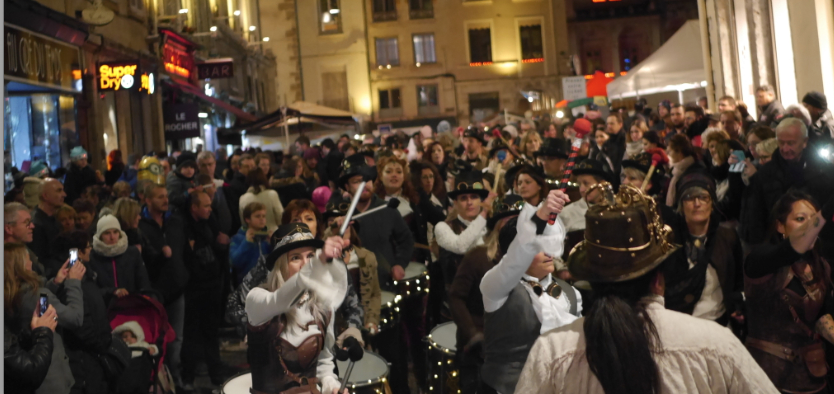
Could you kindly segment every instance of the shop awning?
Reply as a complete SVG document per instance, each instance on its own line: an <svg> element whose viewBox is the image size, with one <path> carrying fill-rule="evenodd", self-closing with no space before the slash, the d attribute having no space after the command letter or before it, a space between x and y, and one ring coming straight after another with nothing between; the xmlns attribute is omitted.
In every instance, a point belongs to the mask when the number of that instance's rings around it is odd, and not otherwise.
<svg viewBox="0 0 834 394"><path fill-rule="evenodd" d="M674 35L655 52L628 72L626 76L619 77L607 85L608 97L612 99L617 98L633 97L665 92L680 91L700 87L706 85L699 21L694 19L685 23Z"/></svg>
<svg viewBox="0 0 834 394"><path fill-rule="evenodd" d="M203 91L199 88L190 84L178 81L175 79L171 79L169 84L173 87L178 89L185 93L192 95L236 116L240 121L251 122L258 120L256 116L245 111L217 98L209 96L203 93Z"/></svg>
<svg viewBox="0 0 834 394"><path fill-rule="evenodd" d="M286 124L291 125L299 124L298 119L303 123L314 123L332 125L351 125L356 122L353 116L350 112L301 101L298 101L286 107L286 117L291 120ZM284 126L284 122L283 107L261 118L245 124L239 124L231 128L221 130L225 133L245 131L249 133L261 134L270 129L279 128Z"/></svg>

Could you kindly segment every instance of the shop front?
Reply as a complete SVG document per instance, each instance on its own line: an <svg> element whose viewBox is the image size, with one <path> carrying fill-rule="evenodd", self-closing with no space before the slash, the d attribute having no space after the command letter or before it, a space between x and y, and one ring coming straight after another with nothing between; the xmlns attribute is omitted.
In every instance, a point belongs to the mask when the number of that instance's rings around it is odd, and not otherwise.
<svg viewBox="0 0 834 394"><path fill-rule="evenodd" d="M82 93L82 54L80 48L86 38L86 27L76 21L57 21L30 11L10 7L6 9L4 27L4 139L5 163L7 178L12 166L24 172L29 170L33 162L42 161L53 171L68 165L70 150L82 142L78 127L77 105ZM9 23L10 19L23 25Z"/></svg>

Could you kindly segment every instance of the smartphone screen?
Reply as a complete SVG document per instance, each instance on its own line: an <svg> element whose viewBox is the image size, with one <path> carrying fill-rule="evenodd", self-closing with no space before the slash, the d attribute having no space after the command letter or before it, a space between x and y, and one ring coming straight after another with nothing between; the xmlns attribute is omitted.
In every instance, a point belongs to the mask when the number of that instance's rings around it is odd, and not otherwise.
<svg viewBox="0 0 834 394"><path fill-rule="evenodd" d="M70 250L70 254L68 268L72 268L76 263L78 259L78 250L77 248L73 248L71 249Z"/></svg>
<svg viewBox="0 0 834 394"><path fill-rule="evenodd" d="M47 312L48 306L48 297L45 293L41 293L40 295L39 302L38 317L43 316L43 314Z"/></svg>
<svg viewBox="0 0 834 394"><path fill-rule="evenodd" d="M744 151L740 150L734 150L732 153L737 159L739 163L744 162L746 157Z"/></svg>

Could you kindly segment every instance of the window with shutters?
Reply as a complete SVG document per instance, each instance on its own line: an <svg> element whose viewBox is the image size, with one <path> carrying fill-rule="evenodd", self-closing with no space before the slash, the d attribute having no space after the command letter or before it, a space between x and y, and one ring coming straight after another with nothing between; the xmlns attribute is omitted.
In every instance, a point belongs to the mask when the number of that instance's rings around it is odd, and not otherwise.
<svg viewBox="0 0 834 394"><path fill-rule="evenodd" d="M419 115L432 115L440 113L440 108L438 102L438 85L435 84L431 85L418 85L417 88L418 112Z"/></svg>
<svg viewBox="0 0 834 394"><path fill-rule="evenodd" d="M379 90L379 99L380 109L379 113L382 118L394 117L402 115L401 97L399 88L391 88L393 89Z"/></svg>
<svg viewBox="0 0 834 394"><path fill-rule="evenodd" d="M392 66L399 66L398 41L396 37L390 38L378 38L375 40L376 46L376 52L377 66L380 68L389 68Z"/></svg>
<svg viewBox="0 0 834 394"><path fill-rule="evenodd" d="M491 31L490 27L484 27L482 28L470 28L468 31L469 44L470 62L471 65L475 65L492 64L491 37Z"/></svg>
<svg viewBox="0 0 834 394"><path fill-rule="evenodd" d="M415 58L415 64L419 67L424 64L436 63L435 45L434 34L429 33L427 34L416 34L412 36Z"/></svg>
<svg viewBox="0 0 834 394"><path fill-rule="evenodd" d="M541 32L541 24L536 24L534 25L530 25L520 26L519 30L522 58L523 63L535 63L544 61L543 48L543 40Z"/></svg>
<svg viewBox="0 0 834 394"><path fill-rule="evenodd" d="M433 7L432 0L409 0L409 13L410 19L418 19L433 18Z"/></svg>

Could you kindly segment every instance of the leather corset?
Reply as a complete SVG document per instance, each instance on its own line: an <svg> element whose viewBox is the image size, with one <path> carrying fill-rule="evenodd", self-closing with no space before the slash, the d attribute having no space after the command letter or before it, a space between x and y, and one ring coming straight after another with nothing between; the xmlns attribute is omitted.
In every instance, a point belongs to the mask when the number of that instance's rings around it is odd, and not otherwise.
<svg viewBox="0 0 834 394"><path fill-rule="evenodd" d="M295 392L294 388L310 387L300 392L319 392L315 387L317 360L324 346L326 332L331 316L329 311L319 316L315 321L307 325L317 325L320 333L309 335L297 348L280 336L286 327L286 314L278 315L265 325L248 327L248 340L249 344L247 354L252 374L252 392L276 394L289 391Z"/></svg>
<svg viewBox="0 0 834 394"><path fill-rule="evenodd" d="M810 371L812 360L807 360L803 350L821 346L821 341L815 331L815 324L820 315L827 289L820 272L814 272L814 278L811 282L802 284L807 294L801 295L789 288L790 281L800 281L789 265L772 274L759 279L745 278L745 289L749 333L748 348L753 357L780 390L794 392L815 392L825 387L826 381L824 376L820 377L814 376ZM778 346L782 349L776 353L789 354L788 358L778 356L767 350L768 346L774 348Z"/></svg>

